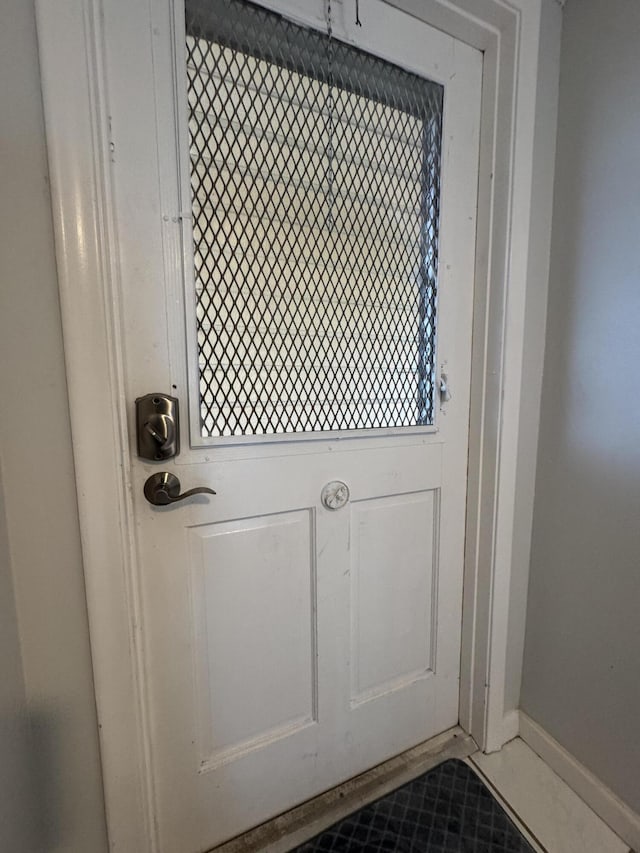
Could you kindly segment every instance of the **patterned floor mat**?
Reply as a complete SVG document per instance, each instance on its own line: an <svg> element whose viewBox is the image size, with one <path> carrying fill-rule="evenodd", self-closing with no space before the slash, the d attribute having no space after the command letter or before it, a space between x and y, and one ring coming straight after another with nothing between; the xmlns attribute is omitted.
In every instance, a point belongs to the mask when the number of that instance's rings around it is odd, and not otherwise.
<svg viewBox="0 0 640 853"><path fill-rule="evenodd" d="M377 853L381 851L395 851L399 853L535 853L531 847L490 792L468 765L457 759L447 761L381 799L361 809L296 849L296 853L345 853Z"/></svg>

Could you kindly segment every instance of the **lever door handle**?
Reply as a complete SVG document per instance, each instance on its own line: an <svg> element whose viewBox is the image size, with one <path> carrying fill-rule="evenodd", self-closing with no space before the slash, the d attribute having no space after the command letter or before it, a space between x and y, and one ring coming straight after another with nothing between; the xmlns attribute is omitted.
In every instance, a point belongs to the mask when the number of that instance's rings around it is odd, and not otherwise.
<svg viewBox="0 0 640 853"><path fill-rule="evenodd" d="M185 499L191 496L199 494L209 494L216 495L215 491L207 487L195 487L180 494L181 485L178 477L171 473L167 472L160 472L150 476L146 481L144 485L144 494L147 500L152 504L156 506L165 506Z"/></svg>

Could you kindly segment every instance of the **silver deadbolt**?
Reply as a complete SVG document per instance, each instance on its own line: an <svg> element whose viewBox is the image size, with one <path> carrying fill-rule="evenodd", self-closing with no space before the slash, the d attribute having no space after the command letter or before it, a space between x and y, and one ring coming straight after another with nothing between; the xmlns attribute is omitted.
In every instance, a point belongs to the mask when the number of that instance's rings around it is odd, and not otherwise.
<svg viewBox="0 0 640 853"><path fill-rule="evenodd" d="M180 447L179 438L179 411L177 398L159 393L146 395L136 400L136 415L137 449L138 454L141 458L154 461L164 461L175 457L179 452Z"/></svg>

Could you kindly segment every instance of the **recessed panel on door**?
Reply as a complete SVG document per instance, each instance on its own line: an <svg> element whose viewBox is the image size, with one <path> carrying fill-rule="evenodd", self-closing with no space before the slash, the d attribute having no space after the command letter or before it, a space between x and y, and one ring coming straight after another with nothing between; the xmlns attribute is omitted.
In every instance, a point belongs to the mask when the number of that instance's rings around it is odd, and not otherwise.
<svg viewBox="0 0 640 853"><path fill-rule="evenodd" d="M201 768L208 769L292 734L314 723L316 686L315 656L315 570L312 552L312 514L308 509L207 525L190 529L193 576L194 646L198 693Z"/></svg>
<svg viewBox="0 0 640 853"><path fill-rule="evenodd" d="M436 552L437 489L417 493L386 496L358 502L352 505L351 532L351 705L355 706L402 688L421 678L427 677L433 668L433 640L437 569Z"/></svg>

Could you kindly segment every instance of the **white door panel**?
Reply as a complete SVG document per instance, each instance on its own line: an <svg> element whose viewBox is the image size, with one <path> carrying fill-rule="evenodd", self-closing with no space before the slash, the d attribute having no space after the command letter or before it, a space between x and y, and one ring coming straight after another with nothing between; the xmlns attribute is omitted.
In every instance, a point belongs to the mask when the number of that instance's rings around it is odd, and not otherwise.
<svg viewBox="0 0 640 853"><path fill-rule="evenodd" d="M350 702L352 707L371 701L382 695L401 688L432 672L433 638L434 531L437 523L437 491L430 490L406 495L394 495L353 503L351 530L350 604L351 640L350 646L351 676ZM399 572L397 561L400 548L403 565Z"/></svg>
<svg viewBox="0 0 640 853"><path fill-rule="evenodd" d="M189 529L194 617L194 653L201 711L198 728L202 769L211 769L236 757L316 722L315 562L313 558L313 516L310 509L200 526Z"/></svg>
<svg viewBox="0 0 640 853"><path fill-rule="evenodd" d="M435 408L435 423L426 427L203 439L198 427L198 377L193 330L193 281L182 260L191 253L183 233L184 160L176 124L173 48L181 16L162 0L153 1L151 19L144 5L115 0L104 7L113 148L113 171L123 295L124 365L130 400L156 390L179 397L182 408L182 449L177 459L159 464L137 461L133 476L150 738L150 767L162 853L195 853L206 850L457 723L468 426L481 54L376 0L362 7L363 30L351 22L346 3L334 25L334 35L445 85L438 285L438 367L450 378L452 400ZM217 492L159 509L144 501L143 482L159 469L177 473L184 489L206 485ZM269 4L311 25L323 26L323 3ZM341 509L327 509L320 498L324 485L344 481L350 500Z"/></svg>

